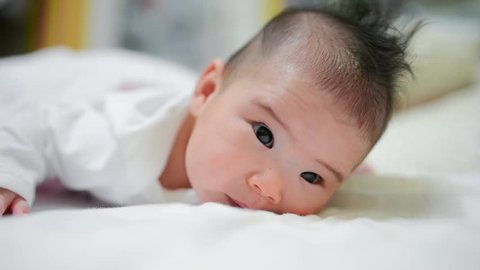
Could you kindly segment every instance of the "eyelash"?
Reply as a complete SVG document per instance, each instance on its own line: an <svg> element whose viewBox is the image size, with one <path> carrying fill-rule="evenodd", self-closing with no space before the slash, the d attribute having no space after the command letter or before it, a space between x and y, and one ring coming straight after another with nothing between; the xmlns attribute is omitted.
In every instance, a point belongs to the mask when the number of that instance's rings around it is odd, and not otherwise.
<svg viewBox="0 0 480 270"><path fill-rule="evenodd" d="M273 134L268 127L264 123L256 122L252 124L252 127L255 135L260 142L266 147L270 149L273 148L274 142L274 138ZM317 174L313 172L302 172L300 175L304 180L313 185L319 185L324 186L324 179L320 176ZM266 138L266 137L270 137L271 138Z"/></svg>

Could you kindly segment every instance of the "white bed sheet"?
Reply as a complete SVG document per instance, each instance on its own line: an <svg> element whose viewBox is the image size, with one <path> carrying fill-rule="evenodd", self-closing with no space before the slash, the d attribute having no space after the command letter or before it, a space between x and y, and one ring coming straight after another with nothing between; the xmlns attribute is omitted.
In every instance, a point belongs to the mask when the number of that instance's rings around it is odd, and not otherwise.
<svg viewBox="0 0 480 270"><path fill-rule="evenodd" d="M268 212L237 209L211 203L200 206L191 206L182 204L156 205L101 209L41 211L22 218L5 218L0 223L0 269L256 269L466 269L478 270L480 265L480 190L478 174L411 175L407 177L379 176L367 176L350 179L326 209L317 215L302 217L294 215L276 215Z"/></svg>

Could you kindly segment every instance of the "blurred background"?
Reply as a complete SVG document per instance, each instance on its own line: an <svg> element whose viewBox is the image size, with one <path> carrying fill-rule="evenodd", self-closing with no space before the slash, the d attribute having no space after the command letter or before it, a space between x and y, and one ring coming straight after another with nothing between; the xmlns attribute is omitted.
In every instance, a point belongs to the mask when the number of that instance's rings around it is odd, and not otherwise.
<svg viewBox="0 0 480 270"><path fill-rule="evenodd" d="M49 46L62 45L77 49L121 47L148 53L177 61L197 70L201 68L213 57L225 58L244 43L269 19L286 6L299 5L319 5L332 0L180 0L12 0L0 0L0 56L25 53ZM407 2L404 9L407 17L442 17L457 21L457 25L466 22L457 29L452 29L452 33L464 30L466 36L470 34L467 30L474 31L471 25L480 25L480 0L429 0L415 1L383 0L395 4Z"/></svg>

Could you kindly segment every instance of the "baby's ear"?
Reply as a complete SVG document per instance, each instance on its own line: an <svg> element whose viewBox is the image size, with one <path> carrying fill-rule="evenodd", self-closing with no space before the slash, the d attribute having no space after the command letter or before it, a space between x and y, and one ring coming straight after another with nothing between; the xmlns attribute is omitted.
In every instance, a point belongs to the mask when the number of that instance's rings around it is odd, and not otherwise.
<svg viewBox="0 0 480 270"><path fill-rule="evenodd" d="M205 69L199 78L196 84L190 108L193 115L197 116L205 104L218 93L222 79L225 67L225 65L223 61L219 59L214 59Z"/></svg>

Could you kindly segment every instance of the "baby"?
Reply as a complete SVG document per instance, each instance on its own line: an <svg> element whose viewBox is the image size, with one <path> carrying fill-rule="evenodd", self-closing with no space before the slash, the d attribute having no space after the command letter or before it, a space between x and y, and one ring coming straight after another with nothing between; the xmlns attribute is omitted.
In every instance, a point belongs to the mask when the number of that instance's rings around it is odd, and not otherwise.
<svg viewBox="0 0 480 270"><path fill-rule="evenodd" d="M35 186L46 179L59 179L68 189L88 191L100 199L115 204L151 203L182 200L182 191L192 188L199 203L215 202L236 207L305 215L314 213L322 207L352 172L359 166L385 130L394 104L396 79L401 72L410 69L403 55L409 38L403 39L395 34L374 9L359 13L354 9L344 8L336 11L325 9L289 9L276 16L254 37L225 63L220 60L213 60L199 77L193 92L159 88L151 85L107 95L99 101L84 103L77 101L69 105L44 107L14 117L0 127L0 213L25 214L33 202Z"/></svg>

